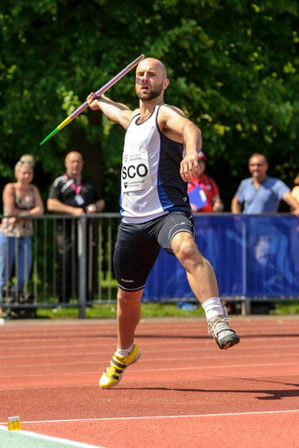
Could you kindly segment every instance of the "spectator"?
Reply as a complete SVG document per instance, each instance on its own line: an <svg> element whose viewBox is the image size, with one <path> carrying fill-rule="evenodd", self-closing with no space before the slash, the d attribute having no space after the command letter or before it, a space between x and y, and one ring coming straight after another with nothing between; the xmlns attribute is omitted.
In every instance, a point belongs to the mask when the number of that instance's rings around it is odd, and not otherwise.
<svg viewBox="0 0 299 448"><path fill-rule="evenodd" d="M249 159L249 170L252 177L246 179L242 181L231 203L231 209L232 213L241 213L242 209L242 204L244 204L243 214L277 213L281 198L293 209L293 213L299 214L299 206L296 201L292 196L288 187L281 180L267 176L268 164L264 155L255 152ZM262 234L258 241L254 242L249 246L254 248L253 259L261 265L268 255L271 249L269 242L269 238L265 238ZM275 307L273 303L267 302L252 303L252 310L253 314L266 313Z"/></svg>
<svg viewBox="0 0 299 448"><path fill-rule="evenodd" d="M47 204L48 210L60 214L79 216L86 214L93 214L102 211L105 205L104 201L91 180L82 176L84 162L81 153L74 151L70 151L65 158L66 173L56 178L51 186ZM72 220L59 220L57 231L58 265L57 291L60 304L69 302L72 294L72 286L76 277L74 272L72 272L72 254L76 253L77 245L77 238L72 238ZM92 298L88 296L88 301Z"/></svg>
<svg viewBox="0 0 299 448"><path fill-rule="evenodd" d="M294 214L299 215L299 205L290 192L290 189L281 180L267 176L268 164L264 155L256 153L249 158L249 170L252 177L243 180L239 186L235 196L232 198L231 209L232 213L241 213L242 209L242 204L244 204L243 214L273 213L277 212L281 198L293 209Z"/></svg>
<svg viewBox="0 0 299 448"><path fill-rule="evenodd" d="M42 215L44 211L42 200L38 188L31 184L34 172L34 158L30 155L23 155L15 166L15 174L16 182L6 184L3 191L3 199L4 217L0 226L0 292L1 298L5 295L9 295L9 283L14 262L16 266L17 281L15 290L15 294L17 295L27 289L27 285L30 274L32 261L31 238L33 231L32 220L26 219L21 219L24 217Z"/></svg>
<svg viewBox="0 0 299 448"><path fill-rule="evenodd" d="M198 157L199 175L195 178L190 174L190 180L188 183L188 193L191 207L193 212L204 212L208 213L215 212L220 212L224 209L223 203L220 198L219 191L218 187L215 182L212 178L205 174L206 162L207 158L204 153L200 150Z"/></svg>
<svg viewBox="0 0 299 448"><path fill-rule="evenodd" d="M294 180L294 183L295 185L291 191L291 194L292 196L297 202L299 205L299 173L298 173ZM292 211L294 211L294 208L291 208Z"/></svg>

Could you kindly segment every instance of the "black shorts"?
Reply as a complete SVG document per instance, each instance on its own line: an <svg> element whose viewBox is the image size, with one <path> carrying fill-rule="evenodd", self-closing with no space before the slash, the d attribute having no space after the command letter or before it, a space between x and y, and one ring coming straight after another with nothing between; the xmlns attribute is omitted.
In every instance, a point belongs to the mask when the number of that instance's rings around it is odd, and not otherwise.
<svg viewBox="0 0 299 448"><path fill-rule="evenodd" d="M195 233L192 215L187 212L173 212L153 220L140 224L133 224L121 223L119 228L117 240L114 253L114 269L119 288L130 291L136 291L144 288L148 276L152 268L159 253L161 247L174 256L171 245L172 238L178 233L183 232L191 233L194 237Z"/></svg>

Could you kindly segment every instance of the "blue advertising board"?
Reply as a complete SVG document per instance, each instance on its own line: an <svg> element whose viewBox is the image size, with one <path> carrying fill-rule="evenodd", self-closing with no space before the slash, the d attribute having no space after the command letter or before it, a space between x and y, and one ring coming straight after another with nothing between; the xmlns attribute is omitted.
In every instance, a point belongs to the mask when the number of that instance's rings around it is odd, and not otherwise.
<svg viewBox="0 0 299 448"><path fill-rule="evenodd" d="M219 287L220 296L267 297L299 297L299 219L291 215L259 215L204 214L195 216L196 241L200 251L211 263L215 271ZM161 250L155 265L147 281L143 297L143 301L164 300L175 298L183 298L194 297L188 283L185 271L176 258Z"/></svg>

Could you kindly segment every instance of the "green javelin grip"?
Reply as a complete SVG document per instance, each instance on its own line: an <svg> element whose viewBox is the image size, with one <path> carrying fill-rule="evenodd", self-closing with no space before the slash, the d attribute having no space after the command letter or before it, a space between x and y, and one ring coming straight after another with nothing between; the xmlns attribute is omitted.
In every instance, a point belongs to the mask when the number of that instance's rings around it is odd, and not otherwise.
<svg viewBox="0 0 299 448"><path fill-rule="evenodd" d="M94 99L98 98L130 71L132 69L145 57L143 53L120 72L97 91L94 94ZM84 110L88 107L87 100L68 117L51 132L40 144L41 145L51 138L53 136L67 125Z"/></svg>

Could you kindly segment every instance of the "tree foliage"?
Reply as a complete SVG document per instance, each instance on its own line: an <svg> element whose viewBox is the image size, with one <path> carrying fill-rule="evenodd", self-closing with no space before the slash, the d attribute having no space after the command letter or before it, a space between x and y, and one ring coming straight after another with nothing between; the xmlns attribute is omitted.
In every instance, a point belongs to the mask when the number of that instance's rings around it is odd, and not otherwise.
<svg viewBox="0 0 299 448"><path fill-rule="evenodd" d="M205 150L209 159L209 172L219 185L228 211L230 200L241 178L248 176L247 161L252 152L262 152L269 158L271 175L279 176L290 185L299 166L297 133L299 110L298 85L298 48L299 36L297 30L299 6L297 0L155 0L149 2L94 0L79 3L72 0L4 0L0 7L1 56L0 87L1 148L0 159L0 172L3 183L13 176L13 165L21 154L30 152L38 159L38 168L35 180L46 196L49 182L63 171L63 156L70 149L80 150L84 155L88 172L105 191L109 210L117 210L120 159L124 131L96 113L85 112L40 148L39 142L83 102L90 91L95 91L141 53L162 59L166 65L171 83L165 95L166 102L180 107L202 130ZM133 71L111 89L108 95L133 107L137 106L134 90L134 75Z"/></svg>

